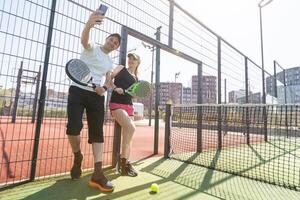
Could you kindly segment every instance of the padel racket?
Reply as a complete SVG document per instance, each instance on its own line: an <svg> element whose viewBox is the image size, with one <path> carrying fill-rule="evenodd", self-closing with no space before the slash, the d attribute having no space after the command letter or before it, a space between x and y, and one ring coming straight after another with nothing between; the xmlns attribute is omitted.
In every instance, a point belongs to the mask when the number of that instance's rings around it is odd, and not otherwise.
<svg viewBox="0 0 300 200"><path fill-rule="evenodd" d="M126 93L132 96L140 98L144 98L148 97L151 91L151 86L149 82L145 81L140 81L136 83L135 83L129 87L129 88L125 90Z"/></svg>
<svg viewBox="0 0 300 200"><path fill-rule="evenodd" d="M69 78L76 83L80 84L81 85L90 87L94 89L96 88L96 86L93 82L92 84L92 76L90 71L86 63L79 59L71 59L66 65L65 71Z"/></svg>

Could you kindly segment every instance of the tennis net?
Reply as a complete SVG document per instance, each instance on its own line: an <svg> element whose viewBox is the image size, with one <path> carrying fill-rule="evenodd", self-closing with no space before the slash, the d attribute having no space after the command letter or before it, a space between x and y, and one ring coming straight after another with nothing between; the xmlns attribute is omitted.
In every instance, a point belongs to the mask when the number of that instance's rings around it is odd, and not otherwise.
<svg viewBox="0 0 300 200"><path fill-rule="evenodd" d="M225 172L246 177L265 182L286 187L300 191L300 114L299 105L263 105L259 104L241 105L213 105L183 105L167 106L166 115L166 138L166 154L171 158Z"/></svg>

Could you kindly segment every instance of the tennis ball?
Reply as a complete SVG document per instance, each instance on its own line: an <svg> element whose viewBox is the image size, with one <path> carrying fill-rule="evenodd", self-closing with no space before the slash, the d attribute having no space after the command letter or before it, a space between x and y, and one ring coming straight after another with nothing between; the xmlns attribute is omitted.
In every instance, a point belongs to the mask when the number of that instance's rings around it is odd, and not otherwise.
<svg viewBox="0 0 300 200"><path fill-rule="evenodd" d="M151 188L150 186L151 191L157 193L159 191L159 187L158 184L155 183L151 184Z"/></svg>

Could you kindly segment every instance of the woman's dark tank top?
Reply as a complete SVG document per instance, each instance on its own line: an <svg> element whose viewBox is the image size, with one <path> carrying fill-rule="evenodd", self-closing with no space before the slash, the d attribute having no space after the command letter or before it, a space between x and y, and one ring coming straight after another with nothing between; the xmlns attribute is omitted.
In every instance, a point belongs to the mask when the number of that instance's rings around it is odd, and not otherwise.
<svg viewBox="0 0 300 200"><path fill-rule="evenodd" d="M128 72L127 68L124 67L115 77L114 80L114 85L119 88L122 88L123 90L127 89L133 84L137 82L133 75L132 75ZM132 97L128 94L126 93L121 95L114 91L113 90L111 97L110 102L113 103L127 104L132 105Z"/></svg>

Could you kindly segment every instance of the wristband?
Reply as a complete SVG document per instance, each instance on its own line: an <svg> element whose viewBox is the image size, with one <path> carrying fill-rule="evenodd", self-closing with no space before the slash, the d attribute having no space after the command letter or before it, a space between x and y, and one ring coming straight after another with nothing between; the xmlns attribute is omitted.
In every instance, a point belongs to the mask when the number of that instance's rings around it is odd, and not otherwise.
<svg viewBox="0 0 300 200"><path fill-rule="evenodd" d="M104 85L102 87L106 92L108 88Z"/></svg>

